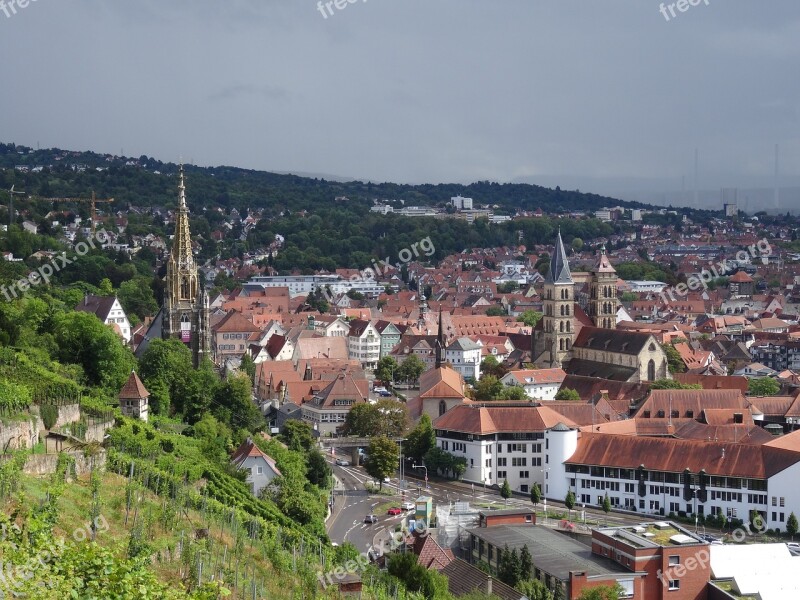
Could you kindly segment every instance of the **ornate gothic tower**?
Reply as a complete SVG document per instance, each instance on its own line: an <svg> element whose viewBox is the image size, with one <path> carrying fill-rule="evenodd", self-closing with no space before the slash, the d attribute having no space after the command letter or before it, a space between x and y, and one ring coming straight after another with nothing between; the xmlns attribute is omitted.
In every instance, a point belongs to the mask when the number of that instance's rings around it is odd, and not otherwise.
<svg viewBox="0 0 800 600"><path fill-rule="evenodd" d="M617 289L616 290L617 275L606 254L605 248L603 245L598 262L592 272L589 302L589 314L596 328L616 329L616 316L618 308Z"/></svg>
<svg viewBox="0 0 800 600"><path fill-rule="evenodd" d="M575 334L574 319L574 284L570 271L561 235L559 230L547 277L544 285L543 314L544 359L549 367L561 367L570 357Z"/></svg>
<svg viewBox="0 0 800 600"><path fill-rule="evenodd" d="M183 165L179 172L179 199L178 210L175 221L175 230L172 249L167 263L166 284L163 311L162 337L166 339L172 337L177 337L187 344L192 351L195 368L199 365L206 356L210 357L210 337L208 327L209 309L207 295L200 285L197 266L192 251L188 209L186 203Z"/></svg>

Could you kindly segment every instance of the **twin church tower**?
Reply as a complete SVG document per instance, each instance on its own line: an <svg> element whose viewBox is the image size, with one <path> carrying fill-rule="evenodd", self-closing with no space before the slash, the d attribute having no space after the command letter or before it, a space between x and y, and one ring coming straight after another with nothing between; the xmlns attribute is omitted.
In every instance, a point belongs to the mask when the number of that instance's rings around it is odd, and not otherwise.
<svg viewBox="0 0 800 600"><path fill-rule="evenodd" d="M543 291L543 316L534 331L533 352L534 363L541 367L563 367L571 358L572 345L581 326L588 325L605 329L614 329L616 325L616 316L618 308L617 287L617 274L610 262L603 247L598 261L592 271L589 286L588 313L584 313L575 300L576 285L571 274L562 238L559 230Z"/></svg>

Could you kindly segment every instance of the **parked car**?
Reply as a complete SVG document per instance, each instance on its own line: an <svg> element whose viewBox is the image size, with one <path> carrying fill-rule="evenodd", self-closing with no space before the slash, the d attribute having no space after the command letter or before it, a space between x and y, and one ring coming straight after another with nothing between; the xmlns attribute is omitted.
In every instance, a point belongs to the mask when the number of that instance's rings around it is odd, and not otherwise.
<svg viewBox="0 0 800 600"><path fill-rule="evenodd" d="M413 510L415 510L416 506L414 502L408 501L402 503L402 505L401 505L403 509L408 511Z"/></svg>
<svg viewBox="0 0 800 600"><path fill-rule="evenodd" d="M388 390L384 387L376 387L372 390L376 393L380 394L388 392Z"/></svg>
<svg viewBox="0 0 800 600"><path fill-rule="evenodd" d="M372 514L365 515L364 522L368 524L372 524L376 523L378 519L376 515Z"/></svg>
<svg viewBox="0 0 800 600"><path fill-rule="evenodd" d="M787 542L786 545L790 552L793 556L800 556L800 543L794 542Z"/></svg>
<svg viewBox="0 0 800 600"><path fill-rule="evenodd" d="M336 465L341 466L350 466L350 462L348 460L342 459L336 459L335 462Z"/></svg>
<svg viewBox="0 0 800 600"><path fill-rule="evenodd" d="M392 395L391 393L385 390L378 393L382 397L391 397Z"/></svg>
<svg viewBox="0 0 800 600"><path fill-rule="evenodd" d="M392 507L387 510L387 514L390 515L394 516L402 514L403 510L401 508L397 507Z"/></svg>

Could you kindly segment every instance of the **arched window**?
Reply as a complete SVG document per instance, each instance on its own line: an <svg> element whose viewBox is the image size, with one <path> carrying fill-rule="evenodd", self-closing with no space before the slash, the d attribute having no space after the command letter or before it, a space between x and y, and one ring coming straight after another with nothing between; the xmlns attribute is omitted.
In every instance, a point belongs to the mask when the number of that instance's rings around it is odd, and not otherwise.
<svg viewBox="0 0 800 600"><path fill-rule="evenodd" d="M189 277L185 276L181 278L181 284L180 297L183 299L189 299Z"/></svg>
<svg viewBox="0 0 800 600"><path fill-rule="evenodd" d="M566 323L566 331L569 332L571 331L571 323L572 322L568 321Z"/></svg>
<svg viewBox="0 0 800 600"><path fill-rule="evenodd" d="M560 312L561 316L564 316L565 312L564 311L565 308L564 305L561 305L560 308Z"/></svg>
<svg viewBox="0 0 800 600"><path fill-rule="evenodd" d="M447 410L447 406L445 401L443 399L439 404L439 416L443 415Z"/></svg>
<svg viewBox="0 0 800 600"><path fill-rule="evenodd" d="M648 380L651 381L655 381L656 377L655 363L653 359L651 359L648 364Z"/></svg>
<svg viewBox="0 0 800 600"><path fill-rule="evenodd" d="M560 332L564 333L564 321L560 321Z"/></svg>
<svg viewBox="0 0 800 600"><path fill-rule="evenodd" d="M567 339L566 342L566 349L569 350L570 350L571 346L571 340Z"/></svg>
<svg viewBox="0 0 800 600"><path fill-rule="evenodd" d="M564 349L564 340L562 337L559 341L559 347L562 352Z"/></svg>

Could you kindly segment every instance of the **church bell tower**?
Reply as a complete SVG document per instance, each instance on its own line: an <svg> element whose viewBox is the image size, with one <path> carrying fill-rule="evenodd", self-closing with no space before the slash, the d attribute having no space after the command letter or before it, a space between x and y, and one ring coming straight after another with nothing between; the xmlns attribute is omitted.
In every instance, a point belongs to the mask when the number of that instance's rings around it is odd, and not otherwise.
<svg viewBox="0 0 800 600"><path fill-rule="evenodd" d="M210 338L208 326L209 313L208 298L200 283L197 266L192 250L188 211L186 200L183 166L181 164L179 172L179 197L178 208L175 220L175 230L172 249L167 264L166 283L163 312L162 338L177 337L191 349L195 367L199 366L204 357L210 357Z"/></svg>

